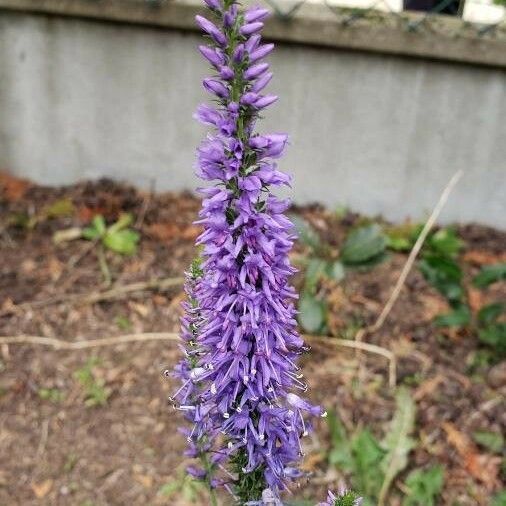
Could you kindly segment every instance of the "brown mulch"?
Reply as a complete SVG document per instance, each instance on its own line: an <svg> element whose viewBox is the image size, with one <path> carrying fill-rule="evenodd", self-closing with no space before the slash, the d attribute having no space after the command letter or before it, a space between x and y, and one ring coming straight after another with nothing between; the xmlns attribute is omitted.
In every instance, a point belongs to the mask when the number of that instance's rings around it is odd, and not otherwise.
<svg viewBox="0 0 506 506"><path fill-rule="evenodd" d="M176 431L180 419L165 403L175 383L162 377L162 371L174 364L180 354L174 342L148 341L82 351L59 351L35 345L4 345L0 347L0 505L70 505L74 506L186 504L183 499L160 495L159 488L180 476L184 469L184 438ZM93 215L102 214L110 224L123 212L132 213L141 239L137 253L129 258L106 252L115 287L156 278L180 277L194 255L194 241L200 230L194 224L200 201L188 193L149 194L111 181L88 182L64 188L45 188L0 174L0 336L31 335L61 338L69 341L144 332L177 331L182 288L146 291L92 304L48 303L52 298L68 294L88 294L104 286L95 250L84 239L53 244L54 232L88 224ZM431 324L433 317L449 309L444 299L427 284L415 267L385 325L367 340L394 351L398 359L398 382L412 388L417 404L416 449L411 453L409 469L439 462L445 466L445 488L439 505L487 505L491 496L501 488L501 460L484 449L459 443L474 431L506 431L504 362L493 368L473 364L481 349L477 337L463 331L444 335ZM349 430L368 425L379 437L392 415L395 401L387 385L387 362L381 357L364 353L359 360L353 351L333 346L316 342L304 362L304 372L314 387L309 394L312 399L339 413ZM338 337L349 337L358 327L372 323L384 305L407 256L393 253L389 259L368 272L354 272L341 284L326 287L331 315L328 331ZM485 227L469 224L458 229L466 244L462 259L467 278L476 273L480 266L505 257L506 233ZM335 487L340 475L326 467L327 428L322 421L307 446L306 466L315 476L296 493L299 497L323 496L327 487ZM306 217L337 251L348 230L362 218L350 213L341 219L318 205L294 210ZM86 390L76 377L92 356L98 358L92 374L109 394L104 406L86 406ZM501 282L482 294L474 294L477 305L506 297L506 287ZM72 203L71 212L52 217L47 208L64 198ZM389 504L400 505L400 490L403 474L394 487ZM44 304L40 306L16 306L35 302ZM300 275L294 280L300 288Z"/></svg>

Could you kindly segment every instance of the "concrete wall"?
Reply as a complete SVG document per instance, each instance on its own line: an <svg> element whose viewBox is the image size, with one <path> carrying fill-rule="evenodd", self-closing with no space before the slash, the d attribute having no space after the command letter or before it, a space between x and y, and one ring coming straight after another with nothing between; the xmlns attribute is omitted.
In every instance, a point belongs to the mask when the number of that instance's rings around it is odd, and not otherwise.
<svg viewBox="0 0 506 506"><path fill-rule="evenodd" d="M368 213L381 213L390 219L423 218L432 207L446 183L458 168L466 172L444 210L443 221L476 221L506 228L506 73L503 69L298 45L280 44L271 61L275 76L271 89L282 97L267 115L262 129L290 132L292 145L282 167L295 175L294 197L297 202L320 201L330 206L343 205ZM147 27L0 11L0 167L47 184L67 184L83 178L112 177L147 187L153 180L158 190L192 188L198 183L193 175L194 151L204 132L190 116L198 103L207 98L199 83L208 69L194 49L201 39L193 33Z"/></svg>

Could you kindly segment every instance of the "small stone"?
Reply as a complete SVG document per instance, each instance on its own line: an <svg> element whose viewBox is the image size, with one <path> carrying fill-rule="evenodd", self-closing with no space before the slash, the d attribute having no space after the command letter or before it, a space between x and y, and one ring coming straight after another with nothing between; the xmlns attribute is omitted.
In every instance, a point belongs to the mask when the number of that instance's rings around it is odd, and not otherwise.
<svg viewBox="0 0 506 506"><path fill-rule="evenodd" d="M487 375L487 380L490 386L494 388L500 388L506 385L506 360L496 365L491 368Z"/></svg>

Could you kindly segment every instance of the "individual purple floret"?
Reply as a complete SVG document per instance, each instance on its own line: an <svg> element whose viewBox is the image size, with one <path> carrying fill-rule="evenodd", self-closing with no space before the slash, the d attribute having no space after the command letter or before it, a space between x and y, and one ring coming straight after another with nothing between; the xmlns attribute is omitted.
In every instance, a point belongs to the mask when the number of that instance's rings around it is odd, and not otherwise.
<svg viewBox="0 0 506 506"><path fill-rule="evenodd" d="M259 112L278 98L262 92L273 76L262 59L272 51L273 44L262 44L259 32L269 11L255 6L239 14L236 1L206 0L214 20L197 15L197 22L208 37L208 45L199 47L200 52L213 67L215 73L203 81L204 88L214 97L214 106L201 105L195 114L199 121L214 128L198 149L198 176L210 185L200 190L203 200L198 222L205 229L196 242L202 247L202 276L197 280L188 277L187 291L191 291L193 303L187 306L182 331L187 358L176 370L184 385L174 397L177 407L185 412L194 427L188 432L191 456L197 456L204 446L211 455L212 468L221 467L227 461L232 472L231 487L241 504L250 501L259 501L263 490L268 488L275 501L286 486L287 479L301 476L296 466L302 455L300 438L311 429L304 419L305 413L314 416L326 416L321 408L313 406L300 396L308 389L296 364L299 355L307 350L296 329L294 300L298 297L287 280L295 271L287 257L294 241L293 226L284 214L290 203L271 193L271 189L290 184L290 178L278 169L275 160L281 156L287 142L286 134L258 134L253 131ZM241 487L241 481L246 475L258 477L256 487ZM201 476L209 470L192 469L192 475Z"/></svg>
<svg viewBox="0 0 506 506"><path fill-rule="evenodd" d="M344 487L340 487L337 496L331 491L328 491L328 495L326 501L318 504L317 506L361 506L363 499L355 494L355 493L348 490Z"/></svg>

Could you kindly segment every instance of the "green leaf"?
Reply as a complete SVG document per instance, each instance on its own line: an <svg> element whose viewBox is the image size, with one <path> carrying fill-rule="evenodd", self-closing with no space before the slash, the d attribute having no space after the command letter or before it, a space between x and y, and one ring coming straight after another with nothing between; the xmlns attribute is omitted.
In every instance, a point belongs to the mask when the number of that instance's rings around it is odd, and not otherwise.
<svg viewBox="0 0 506 506"><path fill-rule="evenodd" d="M404 237L400 237L388 236L387 241L387 247L395 251L401 251L399 252L409 251L412 247L412 243L409 239Z"/></svg>
<svg viewBox="0 0 506 506"><path fill-rule="evenodd" d="M442 327L461 327L465 326L469 324L471 320L471 313L469 307L464 304L462 304L452 311L446 314L437 316L434 320L435 325Z"/></svg>
<svg viewBox="0 0 506 506"><path fill-rule="evenodd" d="M442 466L436 465L427 470L417 469L411 472L407 478L405 484L409 491L409 495L403 499L403 506L435 506L437 498L441 492L444 481L444 474Z"/></svg>
<svg viewBox="0 0 506 506"><path fill-rule="evenodd" d="M92 220L92 226L95 228L99 235L103 235L106 231L106 225L104 217L101 215L96 215Z"/></svg>
<svg viewBox="0 0 506 506"><path fill-rule="evenodd" d="M480 325L484 326L489 325L493 323L498 319L501 314L506 311L506 304L502 303L494 303L483 306L478 313L477 318Z"/></svg>
<svg viewBox="0 0 506 506"><path fill-rule="evenodd" d="M454 230L450 229L441 229L428 238L428 246L433 252L446 257L455 257L459 252L463 246L463 242L456 234Z"/></svg>
<svg viewBox="0 0 506 506"><path fill-rule="evenodd" d="M89 226L91 227L87 227L83 228L82 233L82 237L85 239L90 240L94 240L99 238L100 237L100 233L98 231L94 226Z"/></svg>
<svg viewBox="0 0 506 506"><path fill-rule="evenodd" d="M371 497L377 497L379 491L383 480L383 475L379 470L380 464L384 457L385 453L376 439L368 429L364 429L357 434L352 440L351 446L353 459L354 472L353 472L355 488L365 495L365 499Z"/></svg>
<svg viewBox="0 0 506 506"><path fill-rule="evenodd" d="M483 267L478 274L473 280L473 284L477 287L482 288L486 287L495 282L506 279L506 263L499 263L497 264Z"/></svg>
<svg viewBox="0 0 506 506"><path fill-rule="evenodd" d="M358 264L347 264L349 268L353 268L355 270L361 271L365 271L370 269L375 266L385 261L389 256L386 251L379 254L365 261Z"/></svg>
<svg viewBox="0 0 506 506"><path fill-rule="evenodd" d="M419 262L419 267L426 280L451 302L460 302L464 293L461 285L462 275L462 271L459 265L452 259L444 257L438 255L428 254Z"/></svg>
<svg viewBox="0 0 506 506"><path fill-rule="evenodd" d="M406 466L408 462L408 455L416 443L409 435L414 429L416 405L409 391L405 388L400 387L396 396L396 410L390 428L381 444L386 453L381 463L381 468L384 474L384 478L379 495L379 505L384 504L391 484L395 478Z"/></svg>
<svg viewBox="0 0 506 506"><path fill-rule="evenodd" d="M128 331L132 329L132 323L128 318L128 317L122 315L118 315L114 320L116 324L121 330Z"/></svg>
<svg viewBox="0 0 506 506"><path fill-rule="evenodd" d="M326 307L323 301L317 300L311 293L304 292L301 298L299 306L299 322L306 331L312 333L317 333L322 327L325 322L326 316Z"/></svg>
<svg viewBox="0 0 506 506"><path fill-rule="evenodd" d="M103 242L106 247L115 252L126 255L134 254L136 251L137 244L140 238L138 233L132 230L121 230L113 232L108 230L103 239Z"/></svg>
<svg viewBox="0 0 506 506"><path fill-rule="evenodd" d="M491 501L490 506L506 506L506 490L503 490L493 497Z"/></svg>
<svg viewBox="0 0 506 506"><path fill-rule="evenodd" d="M351 232L344 243L341 253L341 258L344 263L351 264L360 264L369 261L384 252L386 248L387 242L386 238L378 224L372 224L355 229Z"/></svg>
<svg viewBox="0 0 506 506"><path fill-rule="evenodd" d="M319 258L311 258L308 263L305 272L305 290L310 293L314 293L317 285L320 280L326 272L327 266L327 262Z"/></svg>
<svg viewBox="0 0 506 506"><path fill-rule="evenodd" d="M387 246L394 251L407 251L411 250L415 242L423 227L421 224L407 222L399 225L388 226L384 229L387 236Z"/></svg>
<svg viewBox="0 0 506 506"><path fill-rule="evenodd" d="M339 261L335 261L333 262L328 262L327 265L326 272L328 277L338 282L344 279L345 275L344 265Z"/></svg>
<svg viewBox="0 0 506 506"><path fill-rule="evenodd" d="M162 485L158 491L158 494L168 497L171 496L180 490L183 484L179 481L175 481L173 482Z"/></svg>
<svg viewBox="0 0 506 506"><path fill-rule="evenodd" d="M500 433L489 431L477 431L473 432L473 438L478 444L494 453L499 453L503 450L505 442L502 434Z"/></svg>
<svg viewBox="0 0 506 506"><path fill-rule="evenodd" d="M48 206L43 210L43 214L48 218L56 218L65 217L73 215L75 209L71 199L67 198L64 198L57 200Z"/></svg>
<svg viewBox="0 0 506 506"><path fill-rule="evenodd" d="M114 224L109 227L108 231L110 232L114 232L122 230L126 228L132 223L133 219L132 215L128 213L122 213L119 218Z"/></svg>
<svg viewBox="0 0 506 506"><path fill-rule="evenodd" d="M331 438L332 447L328 455L329 463L336 466L340 469L346 471L352 470L352 457L349 439L344 426L340 420L332 410L328 414L327 421Z"/></svg>
<svg viewBox="0 0 506 506"><path fill-rule="evenodd" d="M500 354L501 356L506 355L506 323L501 323L490 324L486 328L479 329L478 334L479 338L482 342L491 346L495 348L496 352Z"/></svg>
<svg viewBox="0 0 506 506"><path fill-rule="evenodd" d="M290 219L292 222L297 233L299 240L303 243L311 248L315 251L319 250L321 246L321 240L318 234L308 222L302 218L296 215L290 215Z"/></svg>

